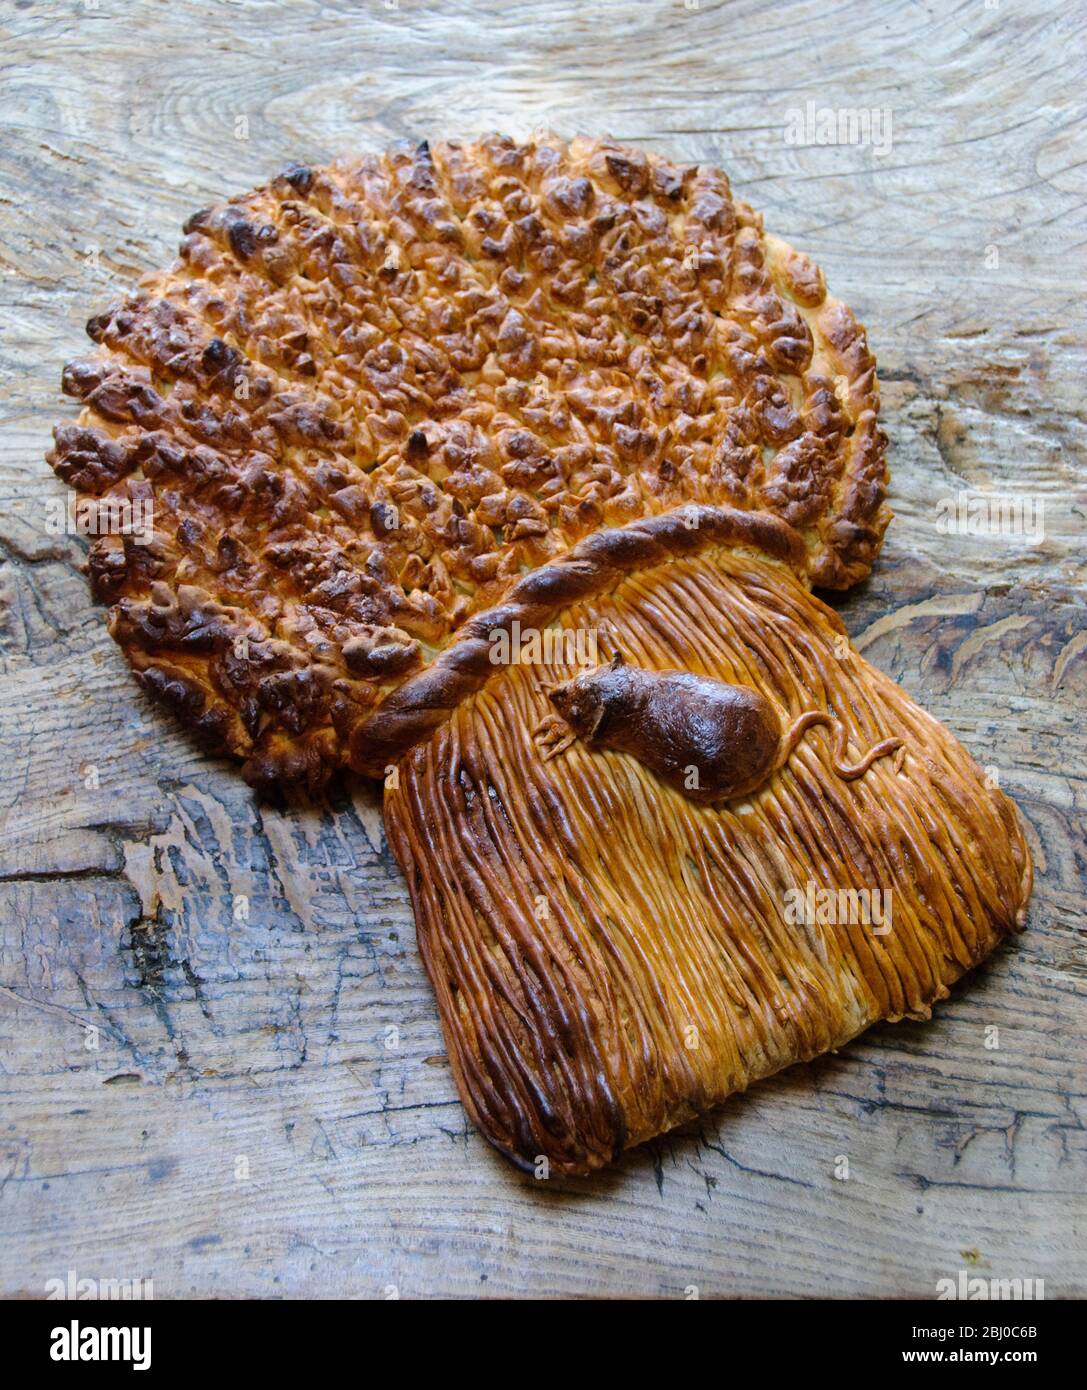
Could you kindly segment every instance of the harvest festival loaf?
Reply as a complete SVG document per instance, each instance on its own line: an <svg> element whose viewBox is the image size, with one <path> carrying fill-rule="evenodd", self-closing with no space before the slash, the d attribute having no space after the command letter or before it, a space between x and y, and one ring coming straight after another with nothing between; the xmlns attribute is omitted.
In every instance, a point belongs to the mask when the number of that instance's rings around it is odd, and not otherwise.
<svg viewBox="0 0 1087 1390"><path fill-rule="evenodd" d="M153 534L102 534L90 547L90 580L141 683L217 746L241 758L253 784L319 786L340 767L384 778L387 833L406 876L460 1094L478 1127L495 1146L533 1171L586 1172L787 1064L841 1045L878 1019L926 1016L951 983L1025 920L1032 868L1016 815L953 737L851 648L840 621L810 590L847 587L869 573L889 518L875 365L863 331L808 258L770 236L716 168L683 166L603 140L514 142L494 136L474 144L421 145L314 169L291 165L267 187L189 219L179 261L87 324L98 351L64 370L64 390L85 402L79 422L57 426L51 465L82 497L153 516Z"/></svg>

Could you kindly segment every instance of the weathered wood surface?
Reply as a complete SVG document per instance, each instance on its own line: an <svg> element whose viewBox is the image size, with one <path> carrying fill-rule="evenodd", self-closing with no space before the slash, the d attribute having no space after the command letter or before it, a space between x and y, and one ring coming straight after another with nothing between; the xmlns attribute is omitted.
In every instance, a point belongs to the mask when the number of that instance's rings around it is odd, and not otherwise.
<svg viewBox="0 0 1087 1390"><path fill-rule="evenodd" d="M936 1279L959 1271L1045 1279L1047 1296L1085 1295L1084 855L1086 631L1083 607L1083 14L1070 3L797 4L569 3L150 3L17 0L5 10L0 158L3 624L0 1024L0 1291L39 1297L49 1277L153 1277L156 1296L199 1295L612 1295L934 1295ZM648 1147L592 1182L542 1185L515 1173L468 1128L454 1092L401 881L384 845L378 799L366 785L343 787L322 807L258 806L231 766L207 758L136 690L79 575L81 543L47 535L45 500L61 493L41 459L52 420L71 411L57 391L60 364L81 347L83 319L143 270L168 260L186 214L281 167L407 137L538 127L601 131L679 156L720 162L774 230L811 252L866 323L880 360L897 516L875 578L841 608L867 655L946 721L1013 795L1025 815L1038 873L1029 931L956 992L931 1024L883 1025L844 1053L792 1071L736 1100L700 1131ZM1044 543L942 535L935 524L939 499L980 486L1046 499ZM807 103L892 110L893 149L787 144L788 113ZM850 1157L850 1180L835 1180L836 1156Z"/></svg>

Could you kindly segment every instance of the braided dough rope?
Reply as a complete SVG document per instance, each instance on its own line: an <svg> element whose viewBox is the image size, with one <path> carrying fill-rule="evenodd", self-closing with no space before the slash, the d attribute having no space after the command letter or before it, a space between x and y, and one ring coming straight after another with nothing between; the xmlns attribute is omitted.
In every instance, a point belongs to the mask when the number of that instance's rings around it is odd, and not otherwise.
<svg viewBox="0 0 1087 1390"><path fill-rule="evenodd" d="M612 1161L622 1150L693 1118L779 1068L839 1047L879 1019L924 1018L953 982L1024 921L1033 870L1016 814L952 736L852 649L841 659L842 624L782 563L717 546L636 572L564 611L564 628L607 626L630 661L649 670L678 668L757 689L794 720L815 707L847 728L852 757L890 737L904 740L905 760L883 758L853 781L836 773L833 740L813 730L759 792L723 807L699 805L662 784L633 757L574 746L561 758L544 762L531 736L548 706L541 687L567 679L573 668L508 666L462 701L404 758L385 802L386 830L411 890L420 947L436 993L457 1085L472 1119L491 1143L525 1169L579 1174ZM889 893L892 929L883 936L862 923L790 922L787 895L827 889Z"/></svg>
<svg viewBox="0 0 1087 1390"><path fill-rule="evenodd" d="M647 568L671 558L693 554L710 545L729 544L748 554L774 555L803 573L805 553L801 539L792 528L772 514L701 506L689 506L626 526L597 532L555 561L527 575L513 587L501 605L471 619L428 668L405 681L369 719L354 728L348 763L358 772L383 777L392 762L441 723L462 700L482 686L496 671L492 657L498 633L547 626L564 608L618 584L630 571Z"/></svg>

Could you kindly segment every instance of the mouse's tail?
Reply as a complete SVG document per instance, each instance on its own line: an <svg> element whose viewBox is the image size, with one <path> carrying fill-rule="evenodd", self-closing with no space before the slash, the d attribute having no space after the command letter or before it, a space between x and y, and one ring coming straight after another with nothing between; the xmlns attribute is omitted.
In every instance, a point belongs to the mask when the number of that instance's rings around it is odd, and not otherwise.
<svg viewBox="0 0 1087 1390"><path fill-rule="evenodd" d="M884 739L872 746L859 762L851 764L846 761L848 750L848 732L844 723L823 711L808 711L797 718L784 735L779 766L783 766L807 731L815 726L827 726L835 731L835 746L832 765L836 774L844 780L853 780L863 775L875 761L892 753L897 753L894 770L900 771L904 757L904 740L900 738Z"/></svg>

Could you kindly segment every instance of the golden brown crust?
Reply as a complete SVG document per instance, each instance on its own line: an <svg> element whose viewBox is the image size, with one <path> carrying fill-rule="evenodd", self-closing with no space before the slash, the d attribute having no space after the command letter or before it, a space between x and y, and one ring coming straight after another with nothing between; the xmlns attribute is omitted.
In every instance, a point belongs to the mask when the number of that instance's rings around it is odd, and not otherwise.
<svg viewBox="0 0 1087 1390"><path fill-rule="evenodd" d="M246 763L254 781L320 780L349 758L366 763L359 732L406 679L429 665L471 616L502 602L516 581L604 527L621 526L689 504L775 512L801 536L808 581L842 588L867 574L889 518L875 367L863 331L808 258L763 233L760 217L731 195L726 175L706 166L683 166L602 140L512 142L495 136L474 144L406 148L313 170L292 166L266 187L190 218L178 263L87 324L99 353L66 369L63 388L86 405L78 423L58 426L51 464L82 495L152 498L156 512L153 544L106 536L93 545L89 567L96 593L112 605L111 628L145 686Z"/></svg>
<svg viewBox="0 0 1087 1390"><path fill-rule="evenodd" d="M846 644L840 619L801 585L786 566L719 548L642 571L567 610L562 625L572 630L607 625L627 659L645 670L679 669L758 690L795 728L812 709L843 725L858 768L846 769L825 730L809 731L769 780L744 799L707 807L674 790L630 754L575 743L561 758L545 761L531 734L549 707L545 687L574 675L573 667L506 667L405 756L384 801L387 832L412 894L419 944L434 987L458 1088L475 1124L496 1147L529 1170L580 1173L612 1161L620 1151L699 1115L760 1077L842 1045L877 1020L926 1016L954 981L1025 920L1032 865L1014 809L948 732ZM846 920L863 894L881 894L872 924ZM900 741L904 758L861 756Z"/></svg>

